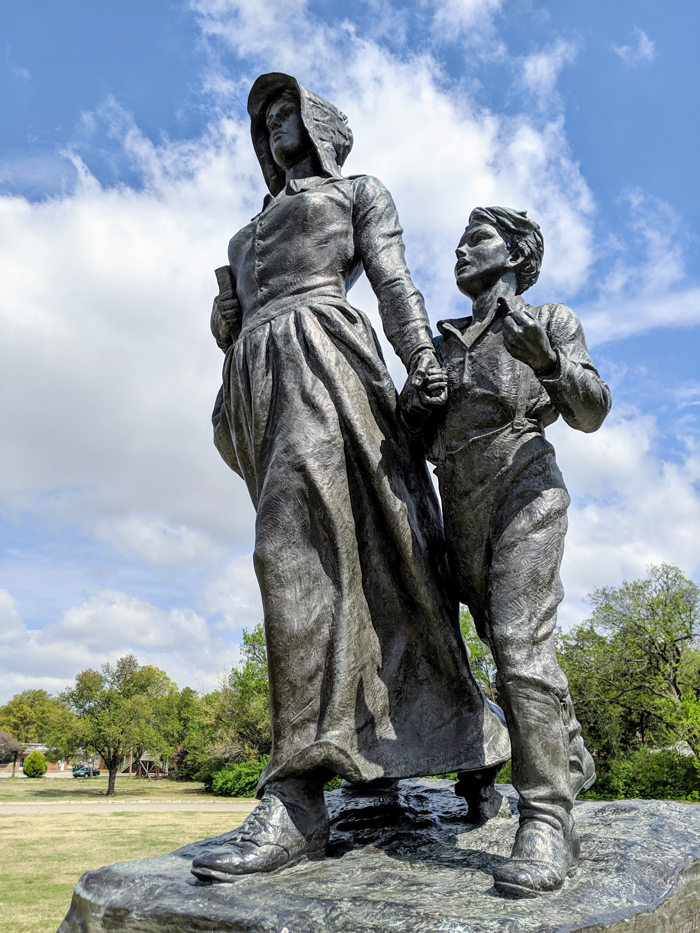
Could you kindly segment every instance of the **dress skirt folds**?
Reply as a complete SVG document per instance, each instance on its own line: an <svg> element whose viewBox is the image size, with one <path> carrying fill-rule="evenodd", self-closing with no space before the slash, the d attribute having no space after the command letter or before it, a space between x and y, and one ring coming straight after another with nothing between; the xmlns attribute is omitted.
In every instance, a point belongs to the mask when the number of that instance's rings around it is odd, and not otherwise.
<svg viewBox="0 0 700 933"><path fill-rule="evenodd" d="M397 395L368 319L341 298L309 289L305 298L285 297L259 305L226 355L223 390L215 411L215 433L222 456L244 477L257 511L254 560L263 600L271 692L273 751L259 785L324 767L353 782L477 769L509 758L507 731L479 691L471 673L447 573L439 507L425 461L399 419Z"/></svg>

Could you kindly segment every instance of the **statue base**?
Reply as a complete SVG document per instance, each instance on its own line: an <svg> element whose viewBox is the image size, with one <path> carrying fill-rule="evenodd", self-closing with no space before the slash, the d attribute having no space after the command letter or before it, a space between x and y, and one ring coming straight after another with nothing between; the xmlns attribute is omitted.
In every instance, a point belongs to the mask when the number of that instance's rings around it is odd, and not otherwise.
<svg viewBox="0 0 700 933"><path fill-rule="evenodd" d="M514 788L500 787L507 796L499 816L477 828L465 823L467 805L454 795L452 781L408 780L399 783L398 792L366 796L342 790L327 794L332 829L327 858L268 874L242 876L231 884L204 884L189 872L193 856L218 842L214 839L188 845L168 855L109 866L84 874L75 889L72 905L58 933L281 933L531 933L622 933L688 933L700 929L700 808L671 802L652 801L584 802L576 806L575 815L583 851L578 871L559 892L530 900L506 900L497 895L490 877L494 868L509 856L517 825Z"/></svg>

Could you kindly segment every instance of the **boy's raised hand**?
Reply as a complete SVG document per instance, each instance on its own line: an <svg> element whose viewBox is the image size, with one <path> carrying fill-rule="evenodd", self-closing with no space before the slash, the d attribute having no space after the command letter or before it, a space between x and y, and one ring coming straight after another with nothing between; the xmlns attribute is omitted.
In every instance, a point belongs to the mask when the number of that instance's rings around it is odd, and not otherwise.
<svg viewBox="0 0 700 933"><path fill-rule="evenodd" d="M557 358L544 328L523 308L513 307L505 298L501 297L498 300L499 310L503 315L503 337L506 348L511 355L530 366L537 375L546 376L556 370Z"/></svg>

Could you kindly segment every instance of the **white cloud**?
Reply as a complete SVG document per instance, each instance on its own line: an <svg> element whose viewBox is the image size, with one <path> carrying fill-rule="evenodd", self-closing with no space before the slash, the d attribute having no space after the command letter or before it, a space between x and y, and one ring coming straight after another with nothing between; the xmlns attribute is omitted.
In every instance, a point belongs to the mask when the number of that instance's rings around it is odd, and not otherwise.
<svg viewBox="0 0 700 933"><path fill-rule="evenodd" d="M519 63L520 73L520 83L525 89L535 95L543 102L548 100L554 95L558 78L565 65L571 63L575 59L578 49L575 43L558 39L546 48L527 56Z"/></svg>
<svg viewBox="0 0 700 933"><path fill-rule="evenodd" d="M638 27L634 27L632 31L633 43L628 45L612 45L612 49L620 58L625 65L629 67L635 67L644 64L650 63L655 57L655 43L649 39L645 32Z"/></svg>
<svg viewBox="0 0 700 933"><path fill-rule="evenodd" d="M637 188L625 192L619 202L629 211L624 241L610 240L600 252L617 256L606 277L601 281L598 295L595 300L579 308L591 346L645 332L657 327L686 327L700 324L700 287L688 279L685 267L686 234L680 218L667 203L650 197Z"/></svg>
<svg viewBox="0 0 700 933"><path fill-rule="evenodd" d="M654 418L634 411L614 411L599 432L589 435L574 431L560 421L547 432L557 450L557 458L573 499L562 574L567 594L560 613L561 622L567 627L588 616L590 611L583 598L596 586L618 586L623 580L644 577L647 565L665 562L677 565L689 576L696 576L700 570L700 495L697 484L700 479L700 453L690 446L677 460L658 455L660 432Z"/></svg>
<svg viewBox="0 0 700 933"><path fill-rule="evenodd" d="M154 147L130 126L123 131L124 148L142 169L144 189L102 188L79 161L80 181L72 193L35 204L16 197L0 197L0 227L5 232L0 253L3 392L13 403L2 406L0 421L6 441L0 496L5 507L47 512L101 534L111 525L120 547L133 540L135 553L148 557L147 536L133 534L134 515L148 515L163 527L177 528L180 541L202 542L204 534L230 545L250 546L253 513L241 481L222 463L212 444L210 416L219 382L222 357L207 331L214 282L213 268L225 260L227 237L250 217L259 196L259 181L250 174L257 166L240 143L244 127L224 119L197 145ZM150 546L151 557L163 560L163 551Z"/></svg>
<svg viewBox="0 0 700 933"><path fill-rule="evenodd" d="M105 591L64 612L57 622L36 630L26 630L13 599L7 591L0 590L0 643L4 644L0 658L0 704L24 689L39 687L55 692L68 686L79 671L114 662L124 654L135 653L141 664L152 664L163 669L181 687L190 686L196 689L212 690L216 686L218 672L231 668L239 659L239 649L225 637L212 633L204 618L190 608L175 608L164 610L120 592Z"/></svg>
<svg viewBox="0 0 700 933"><path fill-rule="evenodd" d="M587 335L591 346L647 332L659 327L667 328L696 326L700 321L700 287L692 286L671 291L657 292L651 290L639 295L605 297L579 309L585 322Z"/></svg>
<svg viewBox="0 0 700 933"><path fill-rule="evenodd" d="M211 579L204 588L200 607L211 616L220 615L223 622L215 624L217 629L227 629L238 634L244 627L252 630L262 619L263 613L260 593L253 567L253 554L237 556L229 562L221 573Z"/></svg>
<svg viewBox="0 0 700 933"><path fill-rule="evenodd" d="M136 555L156 564L168 565L189 562L197 563L206 562L217 556L218 550L208 536L184 525L173 526L164 521L140 515L132 514L124 518L111 522L98 522L95 528L95 534L102 540L130 554Z"/></svg>
<svg viewBox="0 0 700 933"><path fill-rule="evenodd" d="M446 42L454 42L458 39L465 44L483 44L485 39L494 39L494 17L501 10L502 4L501 0L435 0L422 3L432 12L431 32L436 40ZM503 53L503 44L496 40L490 54Z"/></svg>
<svg viewBox="0 0 700 933"><path fill-rule="evenodd" d="M0 643L6 646L20 642L24 634L24 628L18 606L16 601L8 591L4 589L0 589Z"/></svg>

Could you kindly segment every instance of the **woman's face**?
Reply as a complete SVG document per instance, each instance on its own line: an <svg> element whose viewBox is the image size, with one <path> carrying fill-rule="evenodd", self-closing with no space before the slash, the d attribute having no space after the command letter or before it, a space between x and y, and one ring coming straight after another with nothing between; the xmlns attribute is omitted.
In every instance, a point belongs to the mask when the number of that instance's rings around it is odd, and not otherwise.
<svg viewBox="0 0 700 933"><path fill-rule="evenodd" d="M269 142L272 155L277 165L285 171L289 170L304 156L308 153L311 147L311 143L302 121L298 100L288 96L284 96L271 104L267 112L266 123L269 134Z"/></svg>

